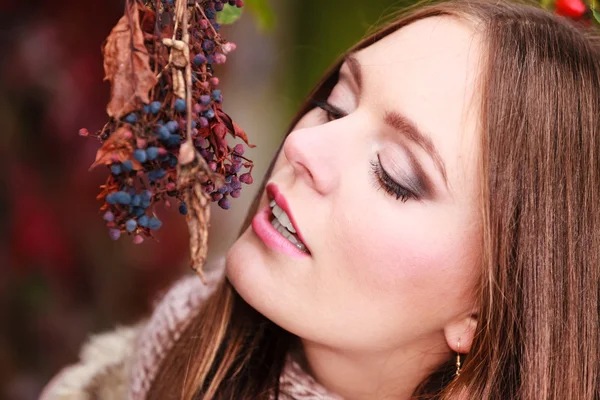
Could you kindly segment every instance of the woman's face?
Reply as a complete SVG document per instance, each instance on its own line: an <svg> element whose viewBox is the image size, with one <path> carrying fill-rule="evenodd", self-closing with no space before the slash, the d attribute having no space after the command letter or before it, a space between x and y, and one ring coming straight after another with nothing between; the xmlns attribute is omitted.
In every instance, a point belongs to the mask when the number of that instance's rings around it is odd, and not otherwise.
<svg viewBox="0 0 600 400"><path fill-rule="evenodd" d="M442 343L448 326L471 315L475 309L475 285L479 276L479 248L481 240L478 157L480 153L478 127L480 115L477 98L480 49L478 37L468 25L447 17L432 17L412 23L353 55L341 68L339 81L326 100L328 111L317 107L305 115L286 139L268 183L274 184L287 203L291 217L311 254L293 251L264 238L271 234L260 215L235 243L227 255L227 274L234 287L247 302L278 325L306 340L336 349L389 351L418 342ZM259 210L269 206L270 196L264 191Z"/></svg>

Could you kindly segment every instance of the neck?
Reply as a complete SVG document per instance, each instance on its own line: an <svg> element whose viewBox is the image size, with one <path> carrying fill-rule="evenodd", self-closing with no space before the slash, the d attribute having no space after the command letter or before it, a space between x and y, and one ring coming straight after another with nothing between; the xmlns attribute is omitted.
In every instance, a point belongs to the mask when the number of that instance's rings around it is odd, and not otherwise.
<svg viewBox="0 0 600 400"><path fill-rule="evenodd" d="M372 399L403 400L410 399L414 391L421 382L439 366L451 357L441 335L437 340L428 339L393 350L388 349L377 351L351 351L334 348L303 339L299 342L295 357L304 370L329 391L338 395L347 400L362 400Z"/></svg>

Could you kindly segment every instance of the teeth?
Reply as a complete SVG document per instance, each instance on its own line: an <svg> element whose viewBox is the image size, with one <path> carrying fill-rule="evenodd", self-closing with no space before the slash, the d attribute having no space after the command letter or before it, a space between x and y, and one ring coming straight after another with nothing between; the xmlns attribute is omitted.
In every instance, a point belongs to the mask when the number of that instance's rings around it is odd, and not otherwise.
<svg viewBox="0 0 600 400"><path fill-rule="evenodd" d="M276 205L276 201L274 200L272 200L270 204L271 209L272 208Z"/></svg>
<svg viewBox="0 0 600 400"><path fill-rule="evenodd" d="M305 245L301 242L290 232L283 226L277 218L274 218L271 222L274 228L292 243L299 249L303 251L308 253L308 250Z"/></svg>
<svg viewBox="0 0 600 400"><path fill-rule="evenodd" d="M287 228L290 232L295 233L297 233L292 224L287 213L283 210L277 205L276 204L272 206L272 212L274 216L278 219L283 226Z"/></svg>

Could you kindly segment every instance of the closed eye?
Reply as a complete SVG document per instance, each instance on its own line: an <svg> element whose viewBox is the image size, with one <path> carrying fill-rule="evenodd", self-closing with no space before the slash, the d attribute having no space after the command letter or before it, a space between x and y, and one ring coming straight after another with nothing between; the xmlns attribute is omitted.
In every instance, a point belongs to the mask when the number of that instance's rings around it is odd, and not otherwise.
<svg viewBox="0 0 600 400"><path fill-rule="evenodd" d="M319 108L323 111L326 118L326 122L330 122L344 117L348 114L326 101L318 100L314 100L313 103L314 106Z"/></svg>

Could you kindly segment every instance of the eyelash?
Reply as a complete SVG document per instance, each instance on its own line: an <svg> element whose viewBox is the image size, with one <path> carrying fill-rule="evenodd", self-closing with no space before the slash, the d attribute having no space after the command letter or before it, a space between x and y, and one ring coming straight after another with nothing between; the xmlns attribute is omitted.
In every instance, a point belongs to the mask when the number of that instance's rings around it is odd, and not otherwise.
<svg viewBox="0 0 600 400"><path fill-rule="evenodd" d="M373 161L370 162L372 172L376 178L378 186L384 189L388 195L397 197L395 199L405 202L410 198L416 198L416 196L404 187L392 179L382 166L379 155L377 155L377 162ZM326 122L330 122L337 119L342 118L346 116L344 112L326 101L313 101L313 105L319 108L325 112Z"/></svg>

